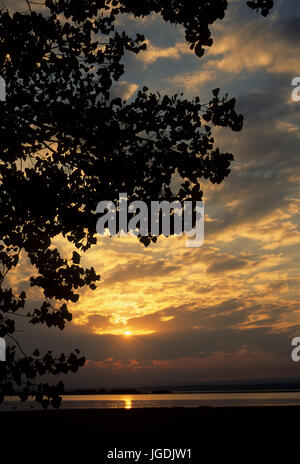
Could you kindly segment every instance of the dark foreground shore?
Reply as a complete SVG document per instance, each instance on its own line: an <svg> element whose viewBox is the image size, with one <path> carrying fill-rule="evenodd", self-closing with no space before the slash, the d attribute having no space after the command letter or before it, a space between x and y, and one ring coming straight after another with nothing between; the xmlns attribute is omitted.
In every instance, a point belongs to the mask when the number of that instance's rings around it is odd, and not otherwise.
<svg viewBox="0 0 300 464"><path fill-rule="evenodd" d="M0 412L0 443L17 443L97 443L100 449L120 447L131 447L146 446L150 447L167 446L190 446L194 444L217 443L276 443L299 442L299 432L300 406L278 406L274 407L254 407L214 408L210 407L192 408L122 409L27 411L10 411Z"/></svg>

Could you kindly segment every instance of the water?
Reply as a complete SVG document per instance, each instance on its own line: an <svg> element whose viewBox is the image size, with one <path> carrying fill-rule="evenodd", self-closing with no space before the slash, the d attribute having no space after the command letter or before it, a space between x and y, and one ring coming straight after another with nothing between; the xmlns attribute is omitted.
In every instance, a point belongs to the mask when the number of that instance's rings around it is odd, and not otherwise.
<svg viewBox="0 0 300 464"><path fill-rule="evenodd" d="M251 406L268 406L291 405L300 405L300 392L265 392L217 393L184 393L162 394L126 394L122 395L118 394L110 395L64 395L61 409L109 408L115 408L128 409L135 408L188 407L199 407L203 406L220 407ZM31 400L21 403L14 397L9 397L4 404L0 405L0 410L22 410L41 409L40 405Z"/></svg>

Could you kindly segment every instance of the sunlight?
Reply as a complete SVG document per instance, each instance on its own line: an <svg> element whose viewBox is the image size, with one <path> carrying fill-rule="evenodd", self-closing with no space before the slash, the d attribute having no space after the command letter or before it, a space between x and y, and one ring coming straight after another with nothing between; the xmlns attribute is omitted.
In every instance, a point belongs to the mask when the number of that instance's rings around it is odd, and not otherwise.
<svg viewBox="0 0 300 464"><path fill-rule="evenodd" d="M103 330L102 328L100 329L94 328L93 333L95 334L102 335L106 334L113 335L119 335L124 337L130 337L142 335L150 335L156 332L155 330L151 329L140 329L124 330L124 327L120 328L108 328Z"/></svg>
<svg viewBox="0 0 300 464"><path fill-rule="evenodd" d="M131 409L132 407L132 400L129 398L125 398L122 400L126 403L125 404L124 408L127 409Z"/></svg>

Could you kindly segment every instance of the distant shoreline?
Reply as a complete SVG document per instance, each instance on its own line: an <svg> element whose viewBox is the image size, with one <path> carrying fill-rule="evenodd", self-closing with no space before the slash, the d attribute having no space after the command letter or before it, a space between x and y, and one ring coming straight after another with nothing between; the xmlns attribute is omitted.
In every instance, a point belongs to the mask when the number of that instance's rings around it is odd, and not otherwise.
<svg viewBox="0 0 300 464"><path fill-rule="evenodd" d="M112 391L100 392L96 390L94 391L83 391L85 390L77 391L66 391L63 395L120 395L124 394L129 395L141 395L164 394L206 394L229 393L227 394L234 393L285 393L300 392L300 387L293 389L294 388L286 389L266 389L268 390L260 389L247 389L217 390L185 390L163 391L136 391L134 392L129 390L119 391Z"/></svg>
<svg viewBox="0 0 300 464"><path fill-rule="evenodd" d="M172 394L176 395L199 394L235 394L233 393L239 394L264 393L268 394L277 393L296 393L300 392L300 388L295 389L274 389L266 390L260 389L238 390L216 390L176 391L138 391L134 392L125 390L123 391L108 391L104 392L94 391L68 391L64 392L62 396L94 396L98 396L138 395L167 395ZM12 398L19 398L18 393L13 395L8 395Z"/></svg>
<svg viewBox="0 0 300 464"><path fill-rule="evenodd" d="M243 383L238 382L234 384L211 384L189 385L189 384L181 386L177 385L155 386L117 387L103 388L82 388L66 389L65 395L77 395L81 394L88 395L93 395L136 394L185 394L208 393L257 393L261 392L270 393L278 392L282 393L287 392L300 392L300 382L296 380L289 380L291 381L279 382L266 382L260 381L256 383Z"/></svg>

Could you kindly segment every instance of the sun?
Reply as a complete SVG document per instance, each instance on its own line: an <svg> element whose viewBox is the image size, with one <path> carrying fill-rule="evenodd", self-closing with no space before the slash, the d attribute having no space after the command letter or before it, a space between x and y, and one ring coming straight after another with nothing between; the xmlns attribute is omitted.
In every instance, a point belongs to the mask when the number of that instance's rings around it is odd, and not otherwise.
<svg viewBox="0 0 300 464"><path fill-rule="evenodd" d="M132 334L132 332L130 331L125 331L124 334L126 336L131 336Z"/></svg>

